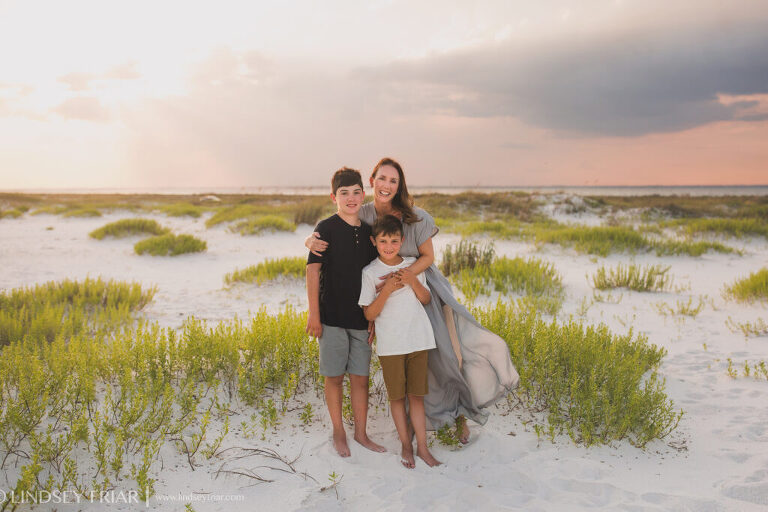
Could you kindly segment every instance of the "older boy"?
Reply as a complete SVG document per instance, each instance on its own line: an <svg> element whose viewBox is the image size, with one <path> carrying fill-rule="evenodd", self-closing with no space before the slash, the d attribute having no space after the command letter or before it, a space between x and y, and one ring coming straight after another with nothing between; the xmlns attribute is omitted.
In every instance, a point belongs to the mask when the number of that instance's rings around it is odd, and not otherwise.
<svg viewBox="0 0 768 512"><path fill-rule="evenodd" d="M331 199L337 204L337 213L319 223L315 229L329 246L323 254L310 253L307 260L306 279L309 307L308 319L306 331L319 340L319 371L325 378L325 397L333 428L333 445L341 457L348 457L350 453L342 420L343 379L345 373L349 373L351 401L355 428L354 439L368 449L379 452L387 451L383 447L369 439L366 428L367 421L369 370L371 354L367 321L358 303L362 269L377 255L370 241L371 228L359 219L358 212L363 203L364 193L360 172L345 167L333 174Z"/></svg>
<svg viewBox="0 0 768 512"><path fill-rule="evenodd" d="M410 417L417 443L417 454L429 467L441 464L429 451L426 439L426 422L423 397L428 393L427 378L428 350L436 347L434 336L430 321L422 305L430 303L431 297L423 274L414 275L408 268L417 258L398 256L402 244L403 230L400 220L390 214L377 219L374 225L372 240L378 252L378 257L363 270L361 292L359 301L369 321L375 321L378 354L389 399L392 415L402 446L402 464L409 469L415 467L412 439L408 430L405 403L406 393L409 401ZM383 288L376 294L376 284L387 275Z"/></svg>

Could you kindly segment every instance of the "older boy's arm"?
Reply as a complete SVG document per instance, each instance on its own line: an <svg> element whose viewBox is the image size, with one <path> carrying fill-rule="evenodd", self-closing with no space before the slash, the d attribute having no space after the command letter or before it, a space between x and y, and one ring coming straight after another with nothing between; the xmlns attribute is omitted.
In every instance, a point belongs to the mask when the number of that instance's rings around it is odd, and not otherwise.
<svg viewBox="0 0 768 512"><path fill-rule="evenodd" d="M306 283L309 308L306 332L315 337L319 338L322 334L322 325L320 319L319 294L319 287L321 263L309 263L306 267Z"/></svg>

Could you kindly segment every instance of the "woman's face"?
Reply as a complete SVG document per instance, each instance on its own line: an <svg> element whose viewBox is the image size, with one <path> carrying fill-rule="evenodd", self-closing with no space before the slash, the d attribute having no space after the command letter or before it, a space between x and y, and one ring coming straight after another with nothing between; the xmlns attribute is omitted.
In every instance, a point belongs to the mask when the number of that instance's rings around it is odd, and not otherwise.
<svg viewBox="0 0 768 512"><path fill-rule="evenodd" d="M399 188L399 175L397 170L391 166L381 166L371 180L371 185L374 190L374 201L381 203L391 202L393 198L397 193Z"/></svg>

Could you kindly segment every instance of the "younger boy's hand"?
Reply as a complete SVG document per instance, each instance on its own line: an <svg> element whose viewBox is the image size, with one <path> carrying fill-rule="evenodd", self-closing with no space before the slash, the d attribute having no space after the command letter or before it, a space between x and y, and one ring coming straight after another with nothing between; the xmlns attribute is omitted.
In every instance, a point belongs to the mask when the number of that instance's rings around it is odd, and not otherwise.
<svg viewBox="0 0 768 512"><path fill-rule="evenodd" d="M400 279L403 284L407 285L412 287L417 279L416 275L410 269L406 268L402 268L395 273Z"/></svg>
<svg viewBox="0 0 768 512"><path fill-rule="evenodd" d="M376 294L380 293L384 286L386 281L390 276L394 275L394 271L384 275L379 278L380 281L376 284Z"/></svg>
<svg viewBox="0 0 768 512"><path fill-rule="evenodd" d="M404 285L400 278L397 274L393 273L386 279L381 290L382 293L391 293L398 289L402 288Z"/></svg>
<svg viewBox="0 0 768 512"><path fill-rule="evenodd" d="M318 318L312 315L308 315L307 325L305 331L313 337L318 338L322 336L322 330L323 332L322 324Z"/></svg>
<svg viewBox="0 0 768 512"><path fill-rule="evenodd" d="M368 325L368 344L371 345L374 339L375 335L375 322L369 320Z"/></svg>

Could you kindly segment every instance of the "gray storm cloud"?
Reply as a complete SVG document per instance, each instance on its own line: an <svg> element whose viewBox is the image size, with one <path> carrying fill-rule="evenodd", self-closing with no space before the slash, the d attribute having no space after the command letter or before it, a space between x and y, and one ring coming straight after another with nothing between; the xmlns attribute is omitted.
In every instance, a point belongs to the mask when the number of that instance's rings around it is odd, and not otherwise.
<svg viewBox="0 0 768 512"><path fill-rule="evenodd" d="M752 111L753 102L736 101L726 105L720 102L718 95L746 95L768 93L768 23L751 21L735 25L714 23L685 30L667 27L662 29L596 36L575 36L544 45L523 45L515 40L457 52L431 56L360 71L361 75L379 84L380 94L394 98L405 108L409 103L427 105L433 110L474 117L511 116L540 127L584 135L633 136L659 132L674 132L720 120L763 120L765 115Z"/></svg>

